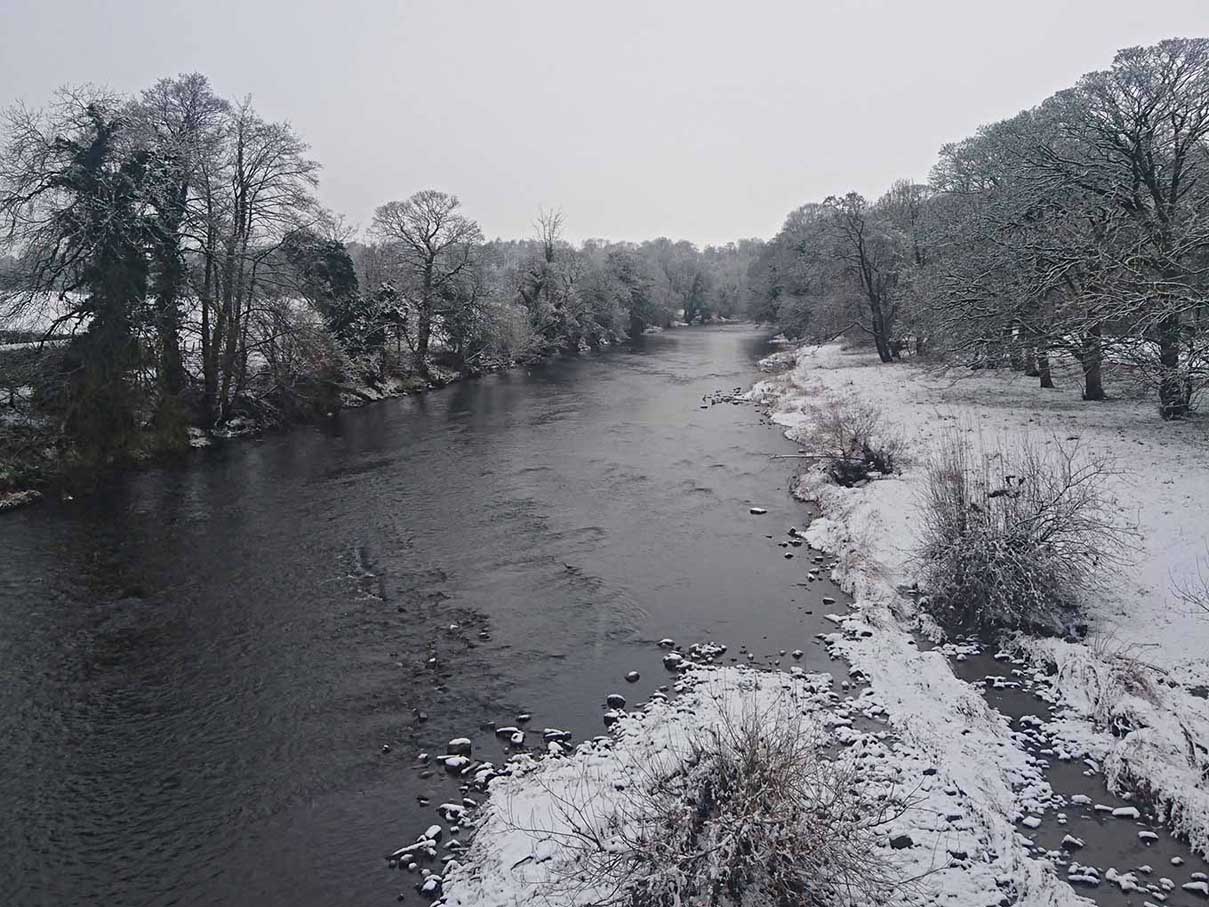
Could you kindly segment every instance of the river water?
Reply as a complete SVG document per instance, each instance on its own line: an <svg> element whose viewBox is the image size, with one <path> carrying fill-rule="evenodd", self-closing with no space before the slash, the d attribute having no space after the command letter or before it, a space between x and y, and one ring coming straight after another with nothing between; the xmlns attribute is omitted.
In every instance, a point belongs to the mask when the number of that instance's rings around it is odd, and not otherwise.
<svg viewBox="0 0 1209 907"><path fill-rule="evenodd" d="M807 670L828 664L818 643L820 584L803 585L808 550L781 548L787 528L806 516L784 490L791 468L768 455L793 449L751 406L702 406L702 395L749 386L768 347L765 335L748 326L673 330L627 349L466 382L426 395L345 412L324 426L198 452L190 461L129 475L88 498L13 512L0 523L0 900L10 904L387 904L414 879L386 868L382 854L410 841L436 817L417 797L448 797L442 778L421 776L415 757L463 734L482 752L502 753L488 728L531 711L533 728L556 725L583 736L602 732L599 703L609 691L641 700L666 680L654 642L666 634L686 643L713 638L765 655L801 646Z"/></svg>

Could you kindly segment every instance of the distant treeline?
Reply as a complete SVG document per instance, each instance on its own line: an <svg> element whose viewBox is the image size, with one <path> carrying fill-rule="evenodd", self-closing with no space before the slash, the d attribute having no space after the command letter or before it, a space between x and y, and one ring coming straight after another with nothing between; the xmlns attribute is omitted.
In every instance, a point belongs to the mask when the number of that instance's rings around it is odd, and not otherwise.
<svg viewBox="0 0 1209 907"><path fill-rule="evenodd" d="M532 238L488 241L454 195L429 189L379 207L363 240L315 200L319 167L292 126L263 120L247 100L237 103L215 96L205 76L194 74L161 81L132 98L86 89L63 89L45 109L14 108L4 114L0 170L0 327L13 327L21 337L71 335L71 343L52 347L36 369L0 367L0 404L23 411L23 428L52 428L70 456L92 463L110 462L154 448L182 446L190 426L219 427L237 417L276 422L331 409L357 388L426 384L452 375L607 345L654 327L740 315L747 295L747 274L763 243L753 240L704 249L663 238L637 244L590 241L575 247L563 239L561 214L537 211Z"/></svg>
<svg viewBox="0 0 1209 907"><path fill-rule="evenodd" d="M1184 417L1209 377L1209 39L1175 39L1119 52L1109 70L1091 73L1038 106L942 148L928 184L898 182L872 204L855 192L797 208L762 253L751 275L754 316L778 322L794 335L821 338L843 334L867 337L885 362L909 350L951 353L975 366L1012 365L1051 387L1050 358L1059 353L1081 364L1086 400L1104 398L1103 368L1108 362L1155 389L1163 418Z"/></svg>

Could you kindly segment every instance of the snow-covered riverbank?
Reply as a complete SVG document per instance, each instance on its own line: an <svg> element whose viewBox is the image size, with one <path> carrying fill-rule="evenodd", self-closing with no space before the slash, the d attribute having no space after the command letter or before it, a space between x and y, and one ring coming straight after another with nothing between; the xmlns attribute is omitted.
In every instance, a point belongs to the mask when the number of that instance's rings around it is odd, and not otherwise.
<svg viewBox="0 0 1209 907"><path fill-rule="evenodd" d="M913 738L952 742L954 722L961 726L961 682L910 649L905 629L913 615L912 602L895 591L917 579L912 553L918 542L926 460L955 425L986 441L1030 434L1042 445L1076 440L1086 450L1113 459L1118 471L1111 490L1124 512L1136 517L1142 545L1136 560L1112 590L1086 603L1090 635L1081 643L1020 637L1019 650L1038 672L1051 675L1062 709L1051 730L1097 758L1112 790L1152 803L1161 817L1203 856L1209 848L1209 702L1204 698L1209 671L1209 614L1181 601L1172 589L1194 582L1209 539L1209 443L1204 422L1162 423L1151 400L1080 401L1076 381L1061 382L1059 390L1041 390L1034 381L1006 371L943 373L904 363L881 365L874 356L830 346L800 349L790 370L758 385L753 394L794 439L808 435L814 407L822 400L859 401L877 408L889 432L904 442L907 464L901 473L849 490L828 482L821 471L807 471L799 480L798 495L818 503L823 516L808 529L808 542L840 559L839 577L876 633L847 643L842 650L884 696L893 720ZM993 756L974 746L965 749L972 768Z"/></svg>
<svg viewBox="0 0 1209 907"><path fill-rule="evenodd" d="M1005 744L1011 737L1005 722L973 693L964 693L958 711L966 737L950 726L946 744L933 737L910 741L886 723L886 706L876 690L847 691L830 675L713 666L692 669L676 684L680 695L670 701L658 697L615 725L613 739L585 743L567 756L520 760L490 785L490 799L478 818L472 847L445 873L443 902L452 907L513 907L537 900L554 905L617 903L617 884L634 880L624 874L600 873L598 855L623 856L643 830L644 807L666 780L692 774L696 747L752 713L767 722L797 722L801 734L838 746L833 756L836 768L859 780L859 796L874 804L899 795L908 806L873 829L873 856L898 880L902 904L995 904L1000 897L1031 905L1085 904L1044 862L1028 857L1008 818L1018 809L1044 807L1051 794L1026 754ZM998 750L1004 751L989 763L962 762L961 753ZM844 633L859 636L862 628L850 623ZM916 657L943 665L939 655Z"/></svg>

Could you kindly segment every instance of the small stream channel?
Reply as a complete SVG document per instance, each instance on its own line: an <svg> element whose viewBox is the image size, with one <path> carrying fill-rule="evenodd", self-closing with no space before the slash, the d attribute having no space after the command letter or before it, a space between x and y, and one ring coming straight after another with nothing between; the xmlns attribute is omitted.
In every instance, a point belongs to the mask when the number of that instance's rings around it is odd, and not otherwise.
<svg viewBox="0 0 1209 907"><path fill-rule="evenodd" d="M1006 717L1025 742L1025 749L1045 766L1045 776L1055 793L1066 802L1061 809L1036 817L1042 821L1033 829L1022 823L1018 831L1035 844L1036 855L1048 857L1083 895L1106 907L1160 903L1182 907L1204 907L1209 895L1184 890L1182 885L1206 880L1209 864L1149 816L1144 805L1132 803L1110 792L1095 763L1076 753L1063 753L1045 733L1043 727L1053 716L1053 708L1039 693L1023 660L980 649L949 660L957 676L979 688L989 705ZM1138 818L1112 813L1138 809Z"/></svg>

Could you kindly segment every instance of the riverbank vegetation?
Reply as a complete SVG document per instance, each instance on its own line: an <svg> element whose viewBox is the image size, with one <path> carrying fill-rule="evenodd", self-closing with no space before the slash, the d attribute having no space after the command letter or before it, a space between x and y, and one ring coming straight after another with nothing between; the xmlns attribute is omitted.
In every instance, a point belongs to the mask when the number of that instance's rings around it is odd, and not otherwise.
<svg viewBox="0 0 1209 907"><path fill-rule="evenodd" d="M1154 393L1163 419L1188 417L1209 375L1209 39L1176 39L1120 51L1109 69L1092 73L1034 107L943 147L928 182L899 181L874 201L850 191L795 209L752 270L752 315L782 325L790 336L821 340L842 336L869 341L883 363L908 355L942 354L975 368L1011 368L1053 388L1055 358L1078 363L1084 401L1101 401L1110 393L1105 372Z"/></svg>
<svg viewBox="0 0 1209 907"><path fill-rule="evenodd" d="M1120 580L1134 539L1131 525L1123 515L1109 489L1114 470L1107 458L1080 450L1076 442L1051 441L1047 452L1040 441L1028 435L986 446L970 443L967 433L955 427L937 443L928 463L918 558L929 611L951 629L993 633L1005 629L1063 633L1081 622L1078 610L1091 594Z"/></svg>
<svg viewBox="0 0 1209 907"><path fill-rule="evenodd" d="M705 248L663 237L640 243L593 240L575 246L564 238L562 214L539 211L533 238L489 240L455 195L430 189L381 204L363 235L320 205L317 194L320 167L293 126L264 119L249 102L217 97L203 75L166 79L130 98L88 87L62 90L45 109L14 108L5 113L0 134L0 328L0 490L39 482L64 467L87 475L109 465L184 447L201 432L238 433L330 412L342 405L418 389L510 364L597 348L658 328L738 316L758 240Z"/></svg>

